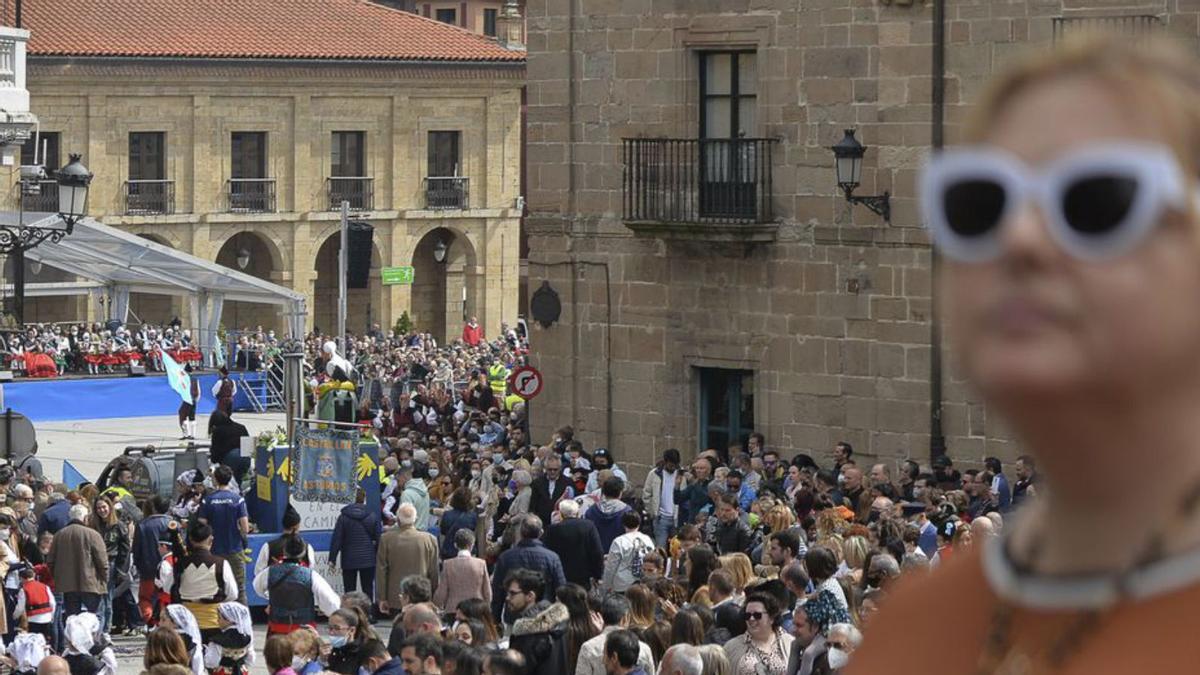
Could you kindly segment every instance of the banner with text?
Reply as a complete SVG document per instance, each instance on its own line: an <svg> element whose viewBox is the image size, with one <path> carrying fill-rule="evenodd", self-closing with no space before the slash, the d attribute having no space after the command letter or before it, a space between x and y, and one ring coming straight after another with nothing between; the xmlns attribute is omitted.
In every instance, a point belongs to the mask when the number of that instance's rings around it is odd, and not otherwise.
<svg viewBox="0 0 1200 675"><path fill-rule="evenodd" d="M359 453L358 447L360 435L357 429L341 431L330 428L324 429L310 429L301 422L296 428L294 449L291 458L292 470L294 478L290 492L294 500L310 502L331 502L343 504L354 503L357 489L356 464Z"/></svg>

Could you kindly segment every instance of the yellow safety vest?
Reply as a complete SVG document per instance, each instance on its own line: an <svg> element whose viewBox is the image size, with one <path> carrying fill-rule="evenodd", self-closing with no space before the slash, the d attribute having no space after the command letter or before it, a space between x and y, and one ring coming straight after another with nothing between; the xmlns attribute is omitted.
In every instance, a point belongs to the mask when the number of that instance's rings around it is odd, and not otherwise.
<svg viewBox="0 0 1200 675"><path fill-rule="evenodd" d="M105 496L115 496L115 501L120 501L126 497L133 497L132 493L117 484L106 489L102 495Z"/></svg>
<svg viewBox="0 0 1200 675"><path fill-rule="evenodd" d="M497 399L503 400L505 394L509 372L502 364L495 364L489 368L489 377L491 389Z"/></svg>

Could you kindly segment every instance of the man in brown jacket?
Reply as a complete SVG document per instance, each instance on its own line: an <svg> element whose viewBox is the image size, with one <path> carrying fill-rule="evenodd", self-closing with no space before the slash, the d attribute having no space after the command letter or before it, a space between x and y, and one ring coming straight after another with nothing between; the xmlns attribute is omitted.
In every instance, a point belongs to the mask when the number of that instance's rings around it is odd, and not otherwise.
<svg viewBox="0 0 1200 675"><path fill-rule="evenodd" d="M64 608L63 615L64 620L85 610L94 613L98 610L102 594L107 593L109 568L105 544L100 533L85 524L89 511L85 505L75 504L69 511L70 523L55 534L47 560L50 571L55 581L55 590L63 595Z"/></svg>
<svg viewBox="0 0 1200 675"><path fill-rule="evenodd" d="M377 556L377 591L380 610L385 613L390 613L393 607L397 609L401 607L401 580L410 575L420 575L429 578L432 589L436 590L438 581L438 545L435 537L429 533L416 530L414 526L418 514L412 504L404 503L397 510L396 518L399 526L384 533L380 540Z"/></svg>

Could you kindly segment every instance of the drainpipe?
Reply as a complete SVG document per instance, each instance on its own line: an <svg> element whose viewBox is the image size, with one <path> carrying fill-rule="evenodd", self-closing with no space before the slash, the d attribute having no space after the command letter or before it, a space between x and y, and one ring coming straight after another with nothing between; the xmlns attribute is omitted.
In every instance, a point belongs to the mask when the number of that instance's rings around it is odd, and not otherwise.
<svg viewBox="0 0 1200 675"><path fill-rule="evenodd" d="M940 262L940 256L935 248L931 252L931 328L930 343L931 347L930 362L930 460L946 454L946 442L942 425L943 402L942 379L942 343L937 279ZM933 153L940 152L944 144L945 88L945 0L934 0L932 26L932 117L931 138Z"/></svg>

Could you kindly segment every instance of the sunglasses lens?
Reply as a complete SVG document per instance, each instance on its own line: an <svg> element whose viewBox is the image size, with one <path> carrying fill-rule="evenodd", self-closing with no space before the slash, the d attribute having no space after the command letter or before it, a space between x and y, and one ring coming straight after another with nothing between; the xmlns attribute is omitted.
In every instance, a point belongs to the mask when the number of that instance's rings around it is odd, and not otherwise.
<svg viewBox="0 0 1200 675"><path fill-rule="evenodd" d="M1137 196L1138 182L1135 178L1123 176L1090 176L1081 178L1067 187L1063 195L1063 216L1070 227L1081 234L1090 235L1102 235L1111 233L1123 223L1131 210Z"/></svg>
<svg viewBox="0 0 1200 675"><path fill-rule="evenodd" d="M999 225L1005 210L1007 195L1003 186L992 180L980 178L960 181L947 185L943 197L943 208L947 224L954 233L962 237L975 237L986 235Z"/></svg>

